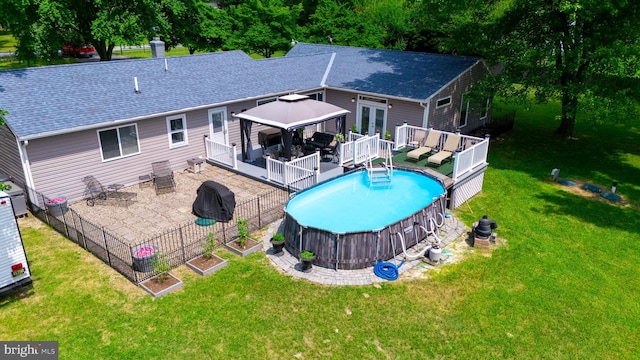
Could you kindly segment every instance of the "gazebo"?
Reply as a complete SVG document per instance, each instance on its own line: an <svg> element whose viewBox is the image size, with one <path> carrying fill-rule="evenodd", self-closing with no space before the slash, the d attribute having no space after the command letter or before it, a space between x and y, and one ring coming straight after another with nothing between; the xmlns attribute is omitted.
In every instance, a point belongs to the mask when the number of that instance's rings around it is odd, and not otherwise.
<svg viewBox="0 0 640 360"><path fill-rule="evenodd" d="M281 129L285 158L291 159L292 132L297 129L309 125L319 123L336 118L336 131L345 135L345 126L346 116L350 111L325 102L314 100L305 95L293 94L280 97L277 101L264 104L235 115L240 120L241 134L242 158L246 162L248 152L252 149L251 138L251 127L254 122Z"/></svg>

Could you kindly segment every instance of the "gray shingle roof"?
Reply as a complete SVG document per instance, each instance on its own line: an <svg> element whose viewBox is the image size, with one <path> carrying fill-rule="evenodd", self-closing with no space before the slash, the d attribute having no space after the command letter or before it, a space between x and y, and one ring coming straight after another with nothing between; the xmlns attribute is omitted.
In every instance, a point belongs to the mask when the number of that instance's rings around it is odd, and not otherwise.
<svg viewBox="0 0 640 360"><path fill-rule="evenodd" d="M0 108L10 111L6 118L11 129L22 139L44 136L48 134L133 118L236 100L257 97L266 94L318 87L331 56L327 54L307 57L254 60L241 51L231 51L198 55L173 57L166 58L169 71L165 72L164 58L112 61L0 71ZM137 77L140 93L134 93L134 77Z"/></svg>
<svg viewBox="0 0 640 360"><path fill-rule="evenodd" d="M259 60L254 60L241 51L232 51L166 58L168 69L165 73L165 58L128 60L42 67L0 71L0 108L10 111L5 120L19 139L27 139L99 125L106 126L112 122L205 106L265 95L320 87L332 54L336 55L326 82L327 86L387 95L422 101L475 63L477 58L311 44L299 43L285 57ZM139 93L134 93L134 76L138 79Z"/></svg>
<svg viewBox="0 0 640 360"><path fill-rule="evenodd" d="M340 88L386 95L422 101L429 97L478 61L477 57L456 56L437 54L340 46L299 43L288 52L286 57L295 57L331 53L337 53L325 84L330 87Z"/></svg>

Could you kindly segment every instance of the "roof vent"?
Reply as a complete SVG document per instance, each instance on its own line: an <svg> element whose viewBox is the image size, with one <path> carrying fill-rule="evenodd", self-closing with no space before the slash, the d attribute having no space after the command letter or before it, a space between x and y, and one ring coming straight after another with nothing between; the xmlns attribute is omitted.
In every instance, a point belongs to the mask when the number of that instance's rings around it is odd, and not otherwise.
<svg viewBox="0 0 640 360"><path fill-rule="evenodd" d="M135 93L140 93L140 90L139 90L137 77L134 77L134 89Z"/></svg>

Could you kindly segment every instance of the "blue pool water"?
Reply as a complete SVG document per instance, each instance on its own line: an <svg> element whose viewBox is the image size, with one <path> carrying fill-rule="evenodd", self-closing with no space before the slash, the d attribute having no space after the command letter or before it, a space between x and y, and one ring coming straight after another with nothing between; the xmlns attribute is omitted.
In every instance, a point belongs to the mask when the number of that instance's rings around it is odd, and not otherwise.
<svg viewBox="0 0 640 360"><path fill-rule="evenodd" d="M326 230L335 233L359 232L377 230L402 220L428 206L445 191L441 183L426 175L410 171L394 170L390 184L384 184L370 185L366 171L351 173L326 182L301 192L288 202L285 211L303 226Z"/></svg>

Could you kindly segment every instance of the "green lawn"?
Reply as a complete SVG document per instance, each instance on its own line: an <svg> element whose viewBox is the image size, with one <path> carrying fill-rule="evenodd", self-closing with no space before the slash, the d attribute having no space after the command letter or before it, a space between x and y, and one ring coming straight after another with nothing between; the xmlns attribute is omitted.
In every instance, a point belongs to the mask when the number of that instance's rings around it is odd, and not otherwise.
<svg viewBox="0 0 640 360"><path fill-rule="evenodd" d="M16 44L17 46L16 40L12 35L11 33L5 30L0 30L0 52L14 52L15 50Z"/></svg>
<svg viewBox="0 0 640 360"><path fill-rule="evenodd" d="M380 286L328 287L291 279L274 268L262 253L242 258L223 252L230 264L210 277L200 278L183 267L172 271L185 281L184 289L155 300L97 259L32 218L21 223L35 283L30 294L0 298L0 340L59 340L61 359L215 359L219 358L238 359L432 359L540 358L555 359L632 359L640 355L640 234L640 132L638 119L625 125L598 126L582 121L578 126L576 139L562 140L552 135L559 109L556 103L517 112L514 130L491 143L483 192L454 212L469 226L485 213L498 222L498 235L507 239L507 245L490 254L478 252L461 263L444 267L425 280L385 282ZM561 176L608 186L615 180L619 182L618 191L627 201L620 206L578 195L549 181L553 167L561 168Z"/></svg>

